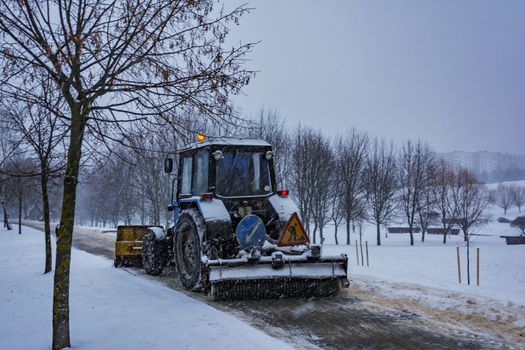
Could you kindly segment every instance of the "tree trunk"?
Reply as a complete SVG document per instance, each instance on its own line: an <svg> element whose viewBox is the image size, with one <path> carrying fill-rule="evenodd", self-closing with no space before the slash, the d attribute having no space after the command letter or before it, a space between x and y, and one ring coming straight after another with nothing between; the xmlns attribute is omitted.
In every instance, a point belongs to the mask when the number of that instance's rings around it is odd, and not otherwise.
<svg viewBox="0 0 525 350"><path fill-rule="evenodd" d="M349 219L347 216L346 221L346 234L347 238L346 243L348 245L350 245L350 229L351 231L350 226L351 224Z"/></svg>
<svg viewBox="0 0 525 350"><path fill-rule="evenodd" d="M319 232L320 236L320 244L324 244L323 226L320 226Z"/></svg>
<svg viewBox="0 0 525 350"><path fill-rule="evenodd" d="M470 284L470 268L469 253L470 247L469 240L467 240L467 282L469 286Z"/></svg>
<svg viewBox="0 0 525 350"><path fill-rule="evenodd" d="M447 240L447 233L444 229L443 240L443 244L446 244Z"/></svg>
<svg viewBox="0 0 525 350"><path fill-rule="evenodd" d="M413 228L412 226L409 226L410 240L410 245L413 246L414 244Z"/></svg>
<svg viewBox="0 0 525 350"><path fill-rule="evenodd" d="M140 215L141 221L141 225L145 225L145 209L144 194L142 190L141 193L141 210Z"/></svg>
<svg viewBox="0 0 525 350"><path fill-rule="evenodd" d="M23 191L22 184L19 182L18 205L19 203L18 218L18 233L21 234L22 232L22 222L21 224L22 218L22 208L23 200L22 195L23 197ZM20 179L18 180L21 181Z"/></svg>
<svg viewBox="0 0 525 350"><path fill-rule="evenodd" d="M378 223L376 223L377 237L377 245L379 246L381 245L380 228L380 224Z"/></svg>
<svg viewBox="0 0 525 350"><path fill-rule="evenodd" d="M336 245L338 245L338 226L339 225L335 224L335 231L334 236Z"/></svg>
<svg viewBox="0 0 525 350"><path fill-rule="evenodd" d="M360 246L361 260L363 266L364 259L363 254L362 237L362 227L360 224L359 231L359 242Z"/></svg>
<svg viewBox="0 0 525 350"><path fill-rule="evenodd" d="M70 141L67 157L66 174L64 180L64 186L60 225L57 231L56 261L54 279L53 310L53 338L52 350L58 350L70 347L69 306L69 295L71 252L72 238L75 214L76 194L77 182L83 137L88 114L87 106L85 106L82 114L80 104L71 105L71 118Z"/></svg>
<svg viewBox="0 0 525 350"><path fill-rule="evenodd" d="M41 166L41 183L43 206L44 227L45 241L45 266L44 275L52 270L52 255L51 240L50 217L49 203L48 190L48 179L46 166Z"/></svg>
<svg viewBox="0 0 525 350"><path fill-rule="evenodd" d="M9 220L9 216L6 208L4 207L3 206L4 218L4 226L8 231L11 230L12 230L12 228L11 224Z"/></svg>

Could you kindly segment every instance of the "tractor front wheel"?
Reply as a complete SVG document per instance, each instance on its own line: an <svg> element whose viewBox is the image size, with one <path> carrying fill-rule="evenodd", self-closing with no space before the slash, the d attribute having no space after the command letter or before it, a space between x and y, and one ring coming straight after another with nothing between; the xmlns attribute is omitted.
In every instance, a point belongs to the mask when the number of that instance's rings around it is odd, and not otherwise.
<svg viewBox="0 0 525 350"><path fill-rule="evenodd" d="M202 217L198 210L194 209L188 209L182 211L178 219L174 236L174 245L173 243L175 266L179 279L186 289L193 290L200 288L201 270L201 240L204 235L205 225Z"/></svg>

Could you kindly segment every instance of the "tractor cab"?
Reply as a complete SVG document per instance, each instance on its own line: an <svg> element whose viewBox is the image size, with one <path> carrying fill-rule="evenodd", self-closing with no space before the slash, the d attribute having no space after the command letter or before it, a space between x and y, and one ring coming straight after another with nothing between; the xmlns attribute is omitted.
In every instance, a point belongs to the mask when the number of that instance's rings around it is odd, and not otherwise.
<svg viewBox="0 0 525 350"><path fill-rule="evenodd" d="M289 191L278 191L276 183L273 160L272 146L263 140L249 139L220 138L193 143L179 152L177 182L175 197L170 206L175 210L173 219L175 223L181 210L196 207L207 212L211 215L206 221L208 235L215 238L228 239L233 238L234 227L247 215L256 215L261 218L268 234L272 239L277 240L285 222L297 209L287 195ZM282 221L272 203L277 201L284 202L288 205L277 208L283 214ZM284 208L288 209L286 213L282 212Z"/></svg>
<svg viewBox="0 0 525 350"><path fill-rule="evenodd" d="M273 153L270 145L262 141L246 140L239 139L234 142L207 141L194 144L180 152L180 160L181 164L178 175L177 198L184 197L199 196L208 194L218 198L248 198L268 196L275 192L275 177L273 169Z"/></svg>

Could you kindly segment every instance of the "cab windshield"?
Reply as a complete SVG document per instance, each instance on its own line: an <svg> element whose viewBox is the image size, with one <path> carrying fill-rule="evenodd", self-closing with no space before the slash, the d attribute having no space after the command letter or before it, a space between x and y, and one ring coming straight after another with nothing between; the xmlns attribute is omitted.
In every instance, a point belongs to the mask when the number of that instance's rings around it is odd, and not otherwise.
<svg viewBox="0 0 525 350"><path fill-rule="evenodd" d="M269 164L262 152L224 152L221 160L217 161L216 172L216 193L221 196L229 197L266 195L272 193Z"/></svg>

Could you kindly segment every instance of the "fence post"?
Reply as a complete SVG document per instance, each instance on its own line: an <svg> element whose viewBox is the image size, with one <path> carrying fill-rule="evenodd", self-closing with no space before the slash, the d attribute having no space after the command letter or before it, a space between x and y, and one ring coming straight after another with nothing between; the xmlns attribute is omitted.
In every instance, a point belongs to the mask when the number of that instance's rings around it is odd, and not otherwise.
<svg viewBox="0 0 525 350"><path fill-rule="evenodd" d="M460 262L460 249L458 245L457 247L457 257L458 273L458 279L460 285L461 283L461 279Z"/></svg>
<svg viewBox="0 0 525 350"><path fill-rule="evenodd" d="M366 259L367 267L369 267L369 261L368 246L368 241L365 241L366 249Z"/></svg>
<svg viewBox="0 0 525 350"><path fill-rule="evenodd" d="M357 265L358 267L359 265L359 258L358 247L357 240L355 240L356 253Z"/></svg>
<svg viewBox="0 0 525 350"><path fill-rule="evenodd" d="M478 246L477 251L477 286L481 285L480 284L480 249Z"/></svg>

